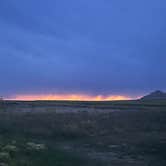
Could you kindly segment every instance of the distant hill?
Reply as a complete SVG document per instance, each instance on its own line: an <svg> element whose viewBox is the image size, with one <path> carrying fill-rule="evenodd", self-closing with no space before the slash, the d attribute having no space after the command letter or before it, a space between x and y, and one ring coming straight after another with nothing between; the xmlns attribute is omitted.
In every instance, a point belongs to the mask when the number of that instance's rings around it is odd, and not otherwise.
<svg viewBox="0 0 166 166"><path fill-rule="evenodd" d="M155 91L151 93L150 94L145 96L140 99L143 100L166 100L166 93L158 90L156 91Z"/></svg>

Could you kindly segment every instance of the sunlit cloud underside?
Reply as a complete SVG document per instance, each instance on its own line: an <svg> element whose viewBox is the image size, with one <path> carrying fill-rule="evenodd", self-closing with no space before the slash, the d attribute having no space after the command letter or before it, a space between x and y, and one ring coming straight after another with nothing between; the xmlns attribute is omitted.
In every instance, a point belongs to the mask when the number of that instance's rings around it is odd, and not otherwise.
<svg viewBox="0 0 166 166"><path fill-rule="evenodd" d="M27 101L40 100L67 100L72 101L70 100L79 101L103 101L120 100L127 100L132 99L131 97L120 95L107 96L99 95L95 96L89 95L73 94L58 94L54 95L17 95L13 97L7 99L12 100L23 100Z"/></svg>

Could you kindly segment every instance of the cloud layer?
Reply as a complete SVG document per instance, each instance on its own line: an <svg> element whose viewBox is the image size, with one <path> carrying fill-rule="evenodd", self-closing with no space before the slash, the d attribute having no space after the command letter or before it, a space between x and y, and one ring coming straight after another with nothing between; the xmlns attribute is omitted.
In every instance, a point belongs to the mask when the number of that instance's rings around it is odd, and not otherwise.
<svg viewBox="0 0 166 166"><path fill-rule="evenodd" d="M0 0L0 70L1 80L0 93L5 96L32 94L71 94L104 95L124 95L137 96L151 90L159 89L166 90L166 64L165 66L166 58L166 4L165 0L141 0L137 1L127 0L90 0L46 0Z"/></svg>

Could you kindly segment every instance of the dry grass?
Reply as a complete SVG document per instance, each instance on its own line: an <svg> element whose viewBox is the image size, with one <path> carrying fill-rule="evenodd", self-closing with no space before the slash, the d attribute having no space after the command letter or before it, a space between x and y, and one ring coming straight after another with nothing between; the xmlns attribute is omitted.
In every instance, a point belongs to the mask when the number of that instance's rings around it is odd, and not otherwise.
<svg viewBox="0 0 166 166"><path fill-rule="evenodd" d="M124 166L124 165L128 166L132 165L145 166L149 165L154 166L166 166L166 131L166 111L163 110L163 106L152 109L143 109L138 111L132 110L134 111L118 111L110 112L104 111L103 113L99 112L88 112L89 107L84 107L84 112L72 113L58 113L53 111L33 112L34 111L29 112L15 111L15 108L19 105L16 103L13 111L10 106L10 110L0 112L0 133L2 137L17 138L28 138L43 141L56 148L58 143L61 148L69 147L69 153L78 154L82 155L84 157L102 161L104 165ZM70 105L65 107L71 109ZM90 165L96 165L95 162ZM43 103L40 103L41 108ZM72 108L77 106L73 105ZM28 107L26 104L24 107Z"/></svg>

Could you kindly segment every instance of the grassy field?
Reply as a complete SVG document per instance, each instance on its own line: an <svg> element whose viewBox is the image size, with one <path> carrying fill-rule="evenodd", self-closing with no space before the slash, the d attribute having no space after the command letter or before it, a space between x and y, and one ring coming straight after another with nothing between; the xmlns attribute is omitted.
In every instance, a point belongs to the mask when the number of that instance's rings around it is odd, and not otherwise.
<svg viewBox="0 0 166 166"><path fill-rule="evenodd" d="M21 135L18 136L14 135L2 135L0 139L1 143L0 154L0 165L20 166L35 166L39 165L40 166L51 166L55 165L59 166L63 166L70 165L68 166L79 165L77 166L82 165L83 160L80 159L64 152L59 150L54 149L56 148L46 147L46 145L44 144L40 144L35 142L41 142L38 140L32 139L24 137ZM38 148L38 147L42 146L44 145L44 148ZM29 145L33 145L32 147Z"/></svg>
<svg viewBox="0 0 166 166"><path fill-rule="evenodd" d="M0 118L0 165L6 164L12 166L75 166L96 166L98 165L111 166L166 166L166 108L165 101L147 101L130 101L108 102L74 102L56 101L16 102L8 102L10 101L1 103ZM70 110L75 109L79 111L75 112L58 112L59 108L61 110L65 109ZM45 111L35 111L42 109ZM100 112L93 111L99 109ZM113 109L115 111L109 111Z"/></svg>

